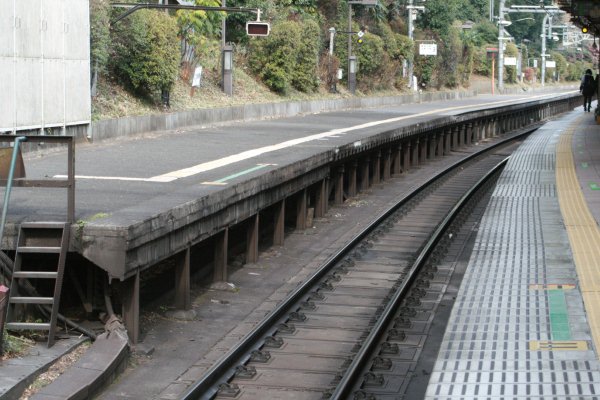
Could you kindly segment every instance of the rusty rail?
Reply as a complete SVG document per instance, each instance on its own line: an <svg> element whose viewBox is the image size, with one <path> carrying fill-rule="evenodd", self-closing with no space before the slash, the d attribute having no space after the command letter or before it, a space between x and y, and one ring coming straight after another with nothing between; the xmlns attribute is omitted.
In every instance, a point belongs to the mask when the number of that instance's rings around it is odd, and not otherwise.
<svg viewBox="0 0 600 400"><path fill-rule="evenodd" d="M73 136L50 136L28 135L20 135L19 137L25 137L27 143L34 143L67 144L67 178L63 179L29 179L22 177L14 178L12 184L15 187L33 187L56 188L65 188L68 190L67 201L67 218L66 222L70 224L74 222L75 204L75 142ZM0 143L13 142L16 140L17 136L8 135L10 136L0 136ZM9 179L0 179L0 186L7 186Z"/></svg>

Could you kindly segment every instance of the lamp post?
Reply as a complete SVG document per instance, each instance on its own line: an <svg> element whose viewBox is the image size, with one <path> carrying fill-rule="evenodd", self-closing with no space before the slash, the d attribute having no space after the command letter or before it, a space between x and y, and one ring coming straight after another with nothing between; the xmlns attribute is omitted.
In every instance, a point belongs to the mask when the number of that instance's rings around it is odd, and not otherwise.
<svg viewBox="0 0 600 400"><path fill-rule="evenodd" d="M356 89L356 83L357 61L357 57L355 56L350 56L348 62L349 65L348 70L348 86L351 93L354 94Z"/></svg>
<svg viewBox="0 0 600 400"><path fill-rule="evenodd" d="M233 94L233 84L232 80L233 62L233 47L229 45L225 45L223 48L223 58L222 62L223 70L223 90L227 95L232 96Z"/></svg>
<svg viewBox="0 0 600 400"><path fill-rule="evenodd" d="M541 53L542 51L541 58L542 56L541 77L541 86L545 86L546 59L547 55L546 54L546 26L550 17L549 13L544 16L542 27L542 46Z"/></svg>
<svg viewBox="0 0 600 400"><path fill-rule="evenodd" d="M500 0L498 14L499 22L498 20L499 28L498 39L499 43L498 50L498 88L500 92L503 90L504 84L503 79L504 81L504 53L504 27L506 23L510 24L510 22L504 20L504 10L505 0Z"/></svg>
<svg viewBox="0 0 600 400"><path fill-rule="evenodd" d="M331 94L336 92L335 83L335 79L333 75L332 76L331 66L334 47L334 40L336 32L336 28L332 27L328 29L330 34L329 53L328 74L328 78L330 81L330 90Z"/></svg>
<svg viewBox="0 0 600 400"><path fill-rule="evenodd" d="M232 48L229 54L230 55L226 56L226 18L224 15L222 22L221 40L222 56L222 88L225 93L231 96L232 94L231 72L231 68L229 68L230 72L228 77L226 77L226 69L224 64L226 57L230 57L228 58L231 59L231 55ZM222 7L226 7L226 0L221 0ZM229 85L225 82L229 79Z"/></svg>
<svg viewBox="0 0 600 400"><path fill-rule="evenodd" d="M348 88L351 93L355 95L356 78L354 74L354 77L351 71L352 63L352 22L352 4L350 1L348 4L349 11L348 12Z"/></svg>

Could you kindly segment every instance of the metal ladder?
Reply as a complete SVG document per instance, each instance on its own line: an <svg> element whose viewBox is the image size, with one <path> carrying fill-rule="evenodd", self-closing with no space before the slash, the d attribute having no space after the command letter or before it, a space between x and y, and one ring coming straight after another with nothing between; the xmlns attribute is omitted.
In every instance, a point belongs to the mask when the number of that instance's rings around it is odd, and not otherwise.
<svg viewBox="0 0 600 400"><path fill-rule="evenodd" d="M6 330L31 330L48 331L48 347L51 347L54 343L60 298L66 258L69 243L70 227L68 223L60 222L26 222L21 224L17 243L13 274L11 282L8 303L6 323ZM54 280L53 297L47 297L24 295L24 279L35 286L41 280ZM29 305L47 306L51 308L49 321L43 322L29 322L21 320L26 314L23 309ZM41 255L45 259L52 259L52 265L40 265L39 260Z"/></svg>

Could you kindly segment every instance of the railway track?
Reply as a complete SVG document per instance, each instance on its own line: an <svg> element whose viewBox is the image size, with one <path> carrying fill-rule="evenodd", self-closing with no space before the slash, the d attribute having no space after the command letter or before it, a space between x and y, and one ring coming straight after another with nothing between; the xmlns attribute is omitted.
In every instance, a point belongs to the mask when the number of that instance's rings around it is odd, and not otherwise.
<svg viewBox="0 0 600 400"><path fill-rule="evenodd" d="M370 225L352 242L333 256L274 310L185 393L182 399L344 399L348 398L371 399L399 398L407 389L412 371L416 366L433 321L435 310L447 287L453 271L436 267L457 234L460 225L498 174L506 154L497 148L485 151L451 167L405 198Z"/></svg>

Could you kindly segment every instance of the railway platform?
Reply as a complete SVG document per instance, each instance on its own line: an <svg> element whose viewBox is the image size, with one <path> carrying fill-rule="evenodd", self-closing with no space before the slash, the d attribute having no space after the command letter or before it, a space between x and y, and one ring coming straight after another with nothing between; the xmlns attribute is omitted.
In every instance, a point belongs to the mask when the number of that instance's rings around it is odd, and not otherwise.
<svg viewBox="0 0 600 400"><path fill-rule="evenodd" d="M484 143L500 133L549 116L552 104L542 97L523 95L454 100L450 103L436 102L379 109L303 116L283 121L263 121L236 127L229 126L159 135L148 141L131 139L95 146L78 147L77 212L71 251L80 252L108 271L112 278L123 282L127 296L123 305L136 341L139 300L139 274L154 265L149 261L175 257L179 275L188 268L190 243L214 235L227 251L227 237L219 236L224 226L249 219L246 228L250 238L258 223L257 204L223 204L225 198L256 198L253 187L268 190L280 197L262 199L294 209L295 227L308 227L301 217L312 206L315 218L324 218L323 204L318 200L324 193L337 205L396 173L406 177L405 190L409 188L417 174L445 163L443 156L462 157L472 143ZM138 394L130 394L121 386L101 398L177 398L190 379L206 368L206 359L187 370L177 369L200 351L190 354L170 343L173 330L169 327L146 336L146 343L169 343L167 347L152 354L154 365L173 378L167 383L155 381L137 385ZM197 340L188 329L213 327L211 319L225 307L230 330L249 312L250 303L242 304L254 295L263 296L287 278L274 272L272 281L257 284L254 280L263 272L247 250L246 260L257 268L236 278L253 289L246 298L233 296L240 312L234 312L227 291L207 293L202 300L206 312L199 321L176 326L178 341ZM26 189L15 197L16 206L10 208L14 223L29 219L52 218L61 213L63 204L60 199L34 196L35 190ZM65 173L60 155L50 151L34 161L27 174L55 177ZM296 254L277 260L286 267L306 255L302 247L313 240L313 232L300 230L302 239ZM223 330L218 329L202 338L200 347L209 348L218 342ZM330 166L340 154L355 155L354 160L339 162L335 171ZM225 282L233 271L215 268L216 279ZM175 303L193 308L176 287ZM149 382L147 373L135 372L139 380ZM247 239L248 250L256 250L258 244ZM521 110L523 102L532 104L526 113ZM293 287L303 275L286 282ZM214 221L205 219L211 212L218 216ZM355 226L355 221L348 222L343 229ZM266 301L273 303L283 292ZM275 236L284 234L275 226ZM286 181L294 184L281 190ZM14 237L7 239L9 248ZM324 240L319 246L329 246Z"/></svg>
<svg viewBox="0 0 600 400"><path fill-rule="evenodd" d="M600 399L600 364L598 360L600 341L600 284L600 232L598 226L600 215L600 129L592 116L577 109L549 122L529 137L514 154L503 172L479 227L475 245L453 308L427 389L426 399Z"/></svg>

